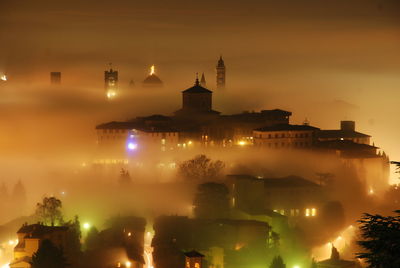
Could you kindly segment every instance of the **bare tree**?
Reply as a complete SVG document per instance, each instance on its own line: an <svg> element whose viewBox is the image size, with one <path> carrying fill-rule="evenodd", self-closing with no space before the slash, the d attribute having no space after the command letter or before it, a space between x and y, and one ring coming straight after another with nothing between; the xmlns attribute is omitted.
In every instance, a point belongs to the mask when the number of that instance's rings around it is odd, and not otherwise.
<svg viewBox="0 0 400 268"><path fill-rule="evenodd" d="M216 179L221 176L225 165L222 161L218 160L217 161L213 161L204 155L199 155L194 158L183 162L179 166L179 174L186 178L186 179L200 181L205 179L210 180Z"/></svg>

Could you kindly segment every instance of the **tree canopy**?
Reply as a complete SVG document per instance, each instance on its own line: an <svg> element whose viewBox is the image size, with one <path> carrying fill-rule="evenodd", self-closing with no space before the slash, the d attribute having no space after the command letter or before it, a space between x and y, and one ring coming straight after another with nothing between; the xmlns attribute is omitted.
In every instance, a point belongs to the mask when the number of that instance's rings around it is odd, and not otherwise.
<svg viewBox="0 0 400 268"><path fill-rule="evenodd" d="M359 222L361 223L360 229L363 240L357 242L365 251L361 253L357 253L357 257L365 260L369 268L396 268L400 267L400 209L394 212L398 215L385 217L386 216L365 214Z"/></svg>
<svg viewBox="0 0 400 268"><path fill-rule="evenodd" d="M36 211L35 213L36 215L41 221L44 225L51 225L49 226L62 225L64 222L62 212L61 213L62 204L61 200L58 199L54 197L44 197L42 203L37 203L36 207Z"/></svg>
<svg viewBox="0 0 400 268"><path fill-rule="evenodd" d="M213 161L204 155L198 155L192 159L182 162L179 166L179 174L183 176L184 178L192 180L200 181L205 179L210 180L216 179L222 175L222 172L225 166L223 162L219 160Z"/></svg>

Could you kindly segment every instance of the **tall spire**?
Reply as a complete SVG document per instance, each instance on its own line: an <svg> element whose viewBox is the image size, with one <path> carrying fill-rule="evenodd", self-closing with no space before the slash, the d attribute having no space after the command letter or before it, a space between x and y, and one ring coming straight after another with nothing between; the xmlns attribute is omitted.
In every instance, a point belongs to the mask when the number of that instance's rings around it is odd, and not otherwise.
<svg viewBox="0 0 400 268"><path fill-rule="evenodd" d="M224 87L225 89L225 84L226 70L225 66L224 61L222 58L222 55L220 55L220 57L217 63L216 70L216 82L217 88L223 89Z"/></svg>
<svg viewBox="0 0 400 268"><path fill-rule="evenodd" d="M201 78L200 83L200 84L202 87L206 87L206 81L205 76L203 71Z"/></svg>

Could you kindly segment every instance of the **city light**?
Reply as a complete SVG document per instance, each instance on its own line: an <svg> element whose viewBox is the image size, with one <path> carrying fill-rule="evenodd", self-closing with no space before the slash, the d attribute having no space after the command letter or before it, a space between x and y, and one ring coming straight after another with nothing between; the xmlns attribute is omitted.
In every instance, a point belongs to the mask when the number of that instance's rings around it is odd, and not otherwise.
<svg viewBox="0 0 400 268"><path fill-rule="evenodd" d="M131 262L130 261L126 261L125 264L126 267L129 268L131 267Z"/></svg>
<svg viewBox="0 0 400 268"><path fill-rule="evenodd" d="M1 268L10 268L9 263L2 265Z"/></svg>
<svg viewBox="0 0 400 268"><path fill-rule="evenodd" d="M132 142L129 142L128 145L128 149L131 150L136 150L137 148L137 144Z"/></svg>

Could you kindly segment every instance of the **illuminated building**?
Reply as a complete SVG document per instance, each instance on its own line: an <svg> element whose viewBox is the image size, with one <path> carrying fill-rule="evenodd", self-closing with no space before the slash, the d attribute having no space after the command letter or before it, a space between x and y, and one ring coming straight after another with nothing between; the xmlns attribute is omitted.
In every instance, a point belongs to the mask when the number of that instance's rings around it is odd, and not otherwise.
<svg viewBox="0 0 400 268"><path fill-rule="evenodd" d="M185 268L202 268L202 261L204 257L204 255L194 250L192 250L192 251L184 253L185 257Z"/></svg>
<svg viewBox="0 0 400 268"><path fill-rule="evenodd" d="M196 267L197 262L201 268L200 259L196 257L190 260L186 258L182 260L182 252L191 249L195 249L205 255L203 268L207 262L207 267L219 268L228 267L239 267L233 266L229 263L229 253L236 254L242 247L254 252L251 258L262 259L256 252L264 252L268 251L270 244L269 245L268 234L272 231L269 223L253 220L219 219L205 219L191 218L183 216L160 216L155 221L154 227L155 235L153 240L155 267ZM239 260L241 267L246 267L250 260L244 257ZM256 262L258 260L251 259Z"/></svg>
<svg viewBox="0 0 400 268"><path fill-rule="evenodd" d="M51 72L50 75L50 81L52 85L61 84L61 72Z"/></svg>
<svg viewBox="0 0 400 268"><path fill-rule="evenodd" d="M68 227L50 226L45 226L40 224L36 224L28 225L24 224L17 232L18 239L18 243L14 249L14 260L10 264L10 268L30 268L31 266L30 262L33 255L38 250L40 245L43 240L50 240L56 247L65 249L67 246L67 239Z"/></svg>
<svg viewBox="0 0 400 268"><path fill-rule="evenodd" d="M280 124L256 129L253 131L254 145L259 147L276 148L274 149L283 148L308 148L314 145L316 138L316 134L319 129L308 125L300 125Z"/></svg>
<svg viewBox="0 0 400 268"><path fill-rule="evenodd" d="M112 99L112 98L116 97L118 90L118 71L112 69L110 63L110 70L106 70L104 73L105 87L106 95L108 99Z"/></svg>
<svg viewBox="0 0 400 268"><path fill-rule="evenodd" d="M290 218L313 218L318 216L318 210L326 200L322 187L312 182L296 176L291 176L280 178L258 178L247 175L228 175L228 180L231 190L232 197L235 201L235 208L251 214L264 214L268 209Z"/></svg>
<svg viewBox="0 0 400 268"><path fill-rule="evenodd" d="M153 64L150 68L150 72L148 76L144 79L142 83L143 87L152 87L156 88L157 87L161 87L163 86L163 82L162 81L155 73L155 67Z"/></svg>
<svg viewBox="0 0 400 268"><path fill-rule="evenodd" d="M338 130L322 130L318 132L318 140L321 141L345 140L351 141L355 143L365 144L369 145L371 136L355 131L355 122L353 121L341 121L341 128Z"/></svg>
<svg viewBox="0 0 400 268"><path fill-rule="evenodd" d="M222 56L220 56L220 58L218 61L216 68L216 84L218 89L222 89L225 88L226 80L226 70L225 66L224 61L222 58Z"/></svg>

